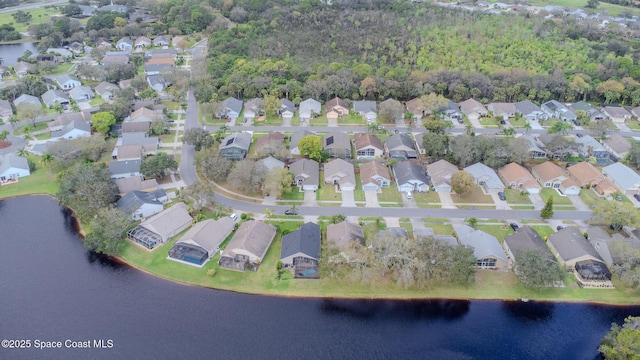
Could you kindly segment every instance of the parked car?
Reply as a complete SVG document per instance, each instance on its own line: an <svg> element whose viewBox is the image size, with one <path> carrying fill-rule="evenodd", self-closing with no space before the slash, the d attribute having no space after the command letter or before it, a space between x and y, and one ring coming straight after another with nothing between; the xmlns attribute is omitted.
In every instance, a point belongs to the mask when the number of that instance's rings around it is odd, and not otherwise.
<svg viewBox="0 0 640 360"><path fill-rule="evenodd" d="M576 126L580 126L580 122L578 120L574 119L573 121L572 119L573 124Z"/></svg>
<svg viewBox="0 0 640 360"><path fill-rule="evenodd" d="M406 194L407 199L410 199L408 200L412 199L412 193L409 191L407 191Z"/></svg>
<svg viewBox="0 0 640 360"><path fill-rule="evenodd" d="M234 213L229 216L233 221L237 221L238 217L237 213Z"/></svg>
<svg viewBox="0 0 640 360"><path fill-rule="evenodd" d="M500 124L502 125L506 125L506 121L503 119L504 120L500 120Z"/></svg>
<svg viewBox="0 0 640 360"><path fill-rule="evenodd" d="M518 230L517 229L520 227L515 223L510 223L509 225L513 230L514 232Z"/></svg>
<svg viewBox="0 0 640 360"><path fill-rule="evenodd" d="M575 135L579 138L582 138L584 135L580 133L578 133Z"/></svg>
<svg viewBox="0 0 640 360"><path fill-rule="evenodd" d="M564 229L565 227L562 225L558 225L556 228L557 231L560 231Z"/></svg>
<svg viewBox="0 0 640 360"><path fill-rule="evenodd" d="M285 210L285 215L298 215L298 210L293 208Z"/></svg>
<svg viewBox="0 0 640 360"><path fill-rule="evenodd" d="M640 194L634 194L633 197L638 201L640 201Z"/></svg>
<svg viewBox="0 0 640 360"><path fill-rule="evenodd" d="M623 201L623 198L621 194L616 193L616 194L613 195L614 199L618 201Z"/></svg>
<svg viewBox="0 0 640 360"><path fill-rule="evenodd" d="M498 192L498 197L501 199L499 200L506 201L506 196L504 192Z"/></svg>

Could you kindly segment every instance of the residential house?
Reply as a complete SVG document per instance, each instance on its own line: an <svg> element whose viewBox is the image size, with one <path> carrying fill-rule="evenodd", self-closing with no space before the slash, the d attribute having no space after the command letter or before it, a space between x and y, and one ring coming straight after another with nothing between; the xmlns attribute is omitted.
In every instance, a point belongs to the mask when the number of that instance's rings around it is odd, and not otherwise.
<svg viewBox="0 0 640 360"><path fill-rule="evenodd" d="M581 156L586 159L595 158L597 164L601 165L608 164L612 162L611 155L606 147L589 135L585 135L578 138L574 141L581 147L579 151Z"/></svg>
<svg viewBox="0 0 640 360"><path fill-rule="evenodd" d="M465 101L464 101L459 104L462 111L467 117L467 118L477 120L482 117L488 116L488 110L483 104L476 100L471 98Z"/></svg>
<svg viewBox="0 0 640 360"><path fill-rule="evenodd" d="M219 263L220 267L222 268L240 271L244 271L248 268L254 271L257 270L277 233L277 228L273 225L258 221L250 220L241 224L226 247L221 253Z"/></svg>
<svg viewBox="0 0 640 360"><path fill-rule="evenodd" d="M326 102L326 117L329 119L336 119L340 118L344 115L349 115L349 107L347 103L343 100L338 97L336 97Z"/></svg>
<svg viewBox="0 0 640 360"><path fill-rule="evenodd" d="M131 50L133 46L133 42L130 38L126 37L124 37L117 41L116 46L117 49L123 51Z"/></svg>
<svg viewBox="0 0 640 360"><path fill-rule="evenodd" d="M47 123L48 128L52 132L60 130L64 128L68 124L74 121L83 121L87 122L91 120L91 114L87 110L82 112L74 113L63 113L57 116L56 120Z"/></svg>
<svg viewBox="0 0 640 360"><path fill-rule="evenodd" d="M152 43L150 39L144 36L141 36L137 37L134 43L134 47L137 49L140 49L151 46Z"/></svg>
<svg viewBox="0 0 640 360"><path fill-rule="evenodd" d="M336 247L341 250L340 256L348 263L356 262L363 259L358 259L350 258L345 251L351 244L355 243L361 246L365 246L364 232L362 227L359 224L343 221L339 223L327 225L326 232L326 238L329 243L333 242Z"/></svg>
<svg viewBox="0 0 640 360"><path fill-rule="evenodd" d="M82 120L75 120L68 123L58 130L55 131L51 131L51 139L62 139L60 138L69 139L75 139L83 137L87 137L91 135L91 126L89 122Z"/></svg>
<svg viewBox="0 0 640 360"><path fill-rule="evenodd" d="M166 87L170 86L171 84L165 80L163 76L157 75L151 75L147 76L147 82L152 89L159 93L162 93Z"/></svg>
<svg viewBox="0 0 640 360"><path fill-rule="evenodd" d="M285 165L285 163L284 162L272 157L273 156L269 156L259 161L255 164L264 166L265 169L267 169L267 172L271 172L274 169L284 169Z"/></svg>
<svg viewBox="0 0 640 360"><path fill-rule="evenodd" d="M31 73L31 64L28 63L23 61L18 61L17 63L13 65L13 69L16 74L19 78L21 78Z"/></svg>
<svg viewBox="0 0 640 360"><path fill-rule="evenodd" d="M255 98L247 101L244 105L244 118L253 121L257 117L264 115L264 111L263 107L264 99L260 98Z"/></svg>
<svg viewBox="0 0 640 360"><path fill-rule="evenodd" d="M426 151L424 147L424 135L425 133L420 132L418 133L413 133L413 137L414 135L416 149L419 154L425 155Z"/></svg>
<svg viewBox="0 0 640 360"><path fill-rule="evenodd" d="M129 239L149 249L153 249L157 245L167 242L173 237L191 225L193 220L188 211L186 204L180 202L145 220L138 226L127 233Z"/></svg>
<svg viewBox="0 0 640 360"><path fill-rule="evenodd" d="M524 225L518 228L516 232L506 237L503 242L503 246L507 255L516 269L517 273L517 263L516 259L526 253L532 251L538 252L544 255L554 262L553 257L542 238L540 236L532 227Z"/></svg>
<svg viewBox="0 0 640 360"><path fill-rule="evenodd" d="M506 165L498 170L499 175L506 185L514 189L527 192L531 194L539 194L542 188L531 173L524 167L514 162Z"/></svg>
<svg viewBox="0 0 640 360"><path fill-rule="evenodd" d="M116 65L124 65L128 63L129 61L129 55L125 53L120 53L114 52L116 53L107 53L100 61L103 66Z"/></svg>
<svg viewBox="0 0 640 360"><path fill-rule="evenodd" d="M392 158L401 160L416 159L418 156L417 150L413 141L409 135L400 133L401 134L395 134L386 139L385 144L384 144L386 153Z"/></svg>
<svg viewBox="0 0 640 360"><path fill-rule="evenodd" d="M145 65L165 65L168 67L173 67L175 64L175 59L172 54L162 54L160 55L155 55L147 60L145 61ZM164 69L161 66L160 70Z"/></svg>
<svg viewBox="0 0 640 360"><path fill-rule="evenodd" d="M95 87L95 93L99 96L105 101L113 99L113 96L116 94L119 89L117 85L103 81Z"/></svg>
<svg viewBox="0 0 640 360"><path fill-rule="evenodd" d="M97 9L98 11L103 12L115 12L123 14L125 14L129 11L125 5L121 5L113 4L113 2L112 1L110 5L103 6Z"/></svg>
<svg viewBox="0 0 640 360"><path fill-rule="evenodd" d="M149 155L155 154L157 152L159 144L159 138L150 136L145 132L128 132L122 134L122 137L118 139L116 143L116 147L132 145L142 145L144 154Z"/></svg>
<svg viewBox="0 0 640 360"><path fill-rule="evenodd" d="M304 130L293 133L290 138L290 145L289 147L291 156L292 155L302 155L299 148L298 147L298 143L302 137L309 135L315 135L315 134L311 132L306 130Z"/></svg>
<svg viewBox="0 0 640 360"><path fill-rule="evenodd" d="M52 107L56 104L69 104L69 99L67 95L63 92L59 90L55 89L53 90L49 90L42 95L42 99L44 103L48 107Z"/></svg>
<svg viewBox="0 0 640 360"><path fill-rule="evenodd" d="M221 157L229 159L242 159L246 157L251 143L251 134L244 132L236 132L230 135L229 135L222 140L220 144L219 151Z"/></svg>
<svg viewBox="0 0 640 360"><path fill-rule="evenodd" d="M217 115L218 118L227 118L231 120L231 121L235 121L239 116L242 111L243 105L243 101L231 97L226 99L222 102L221 106L223 110L219 113Z"/></svg>
<svg viewBox="0 0 640 360"><path fill-rule="evenodd" d="M611 235L601 227L595 226L589 226L586 231L587 235L587 239L589 242L598 253L608 267L611 267L614 263L614 255L615 253L616 263L620 261L621 254L618 249L620 249L619 245L623 243L629 243L633 240L626 240L622 234L618 233Z"/></svg>
<svg viewBox="0 0 640 360"><path fill-rule="evenodd" d="M453 101L449 101L448 105L439 109L438 110L438 111L443 119L449 121L456 121L460 123L462 123L462 113L458 107Z"/></svg>
<svg viewBox="0 0 640 360"><path fill-rule="evenodd" d="M618 191L614 184L606 178L595 166L588 162L580 162L567 168L568 173L582 188L590 188L600 195L610 195Z"/></svg>
<svg viewBox="0 0 640 360"><path fill-rule="evenodd" d="M502 269L506 270L508 267L508 259L497 238L483 231L474 229L466 225L455 225L454 229L461 245L473 248L475 256L477 260L476 267L483 269Z"/></svg>
<svg viewBox="0 0 640 360"><path fill-rule="evenodd" d="M94 98L94 94L90 87L86 86L77 86L79 87L75 87L69 91L69 95L74 101L79 102L85 102L89 101Z"/></svg>
<svg viewBox="0 0 640 360"><path fill-rule="evenodd" d="M8 66L2 65L0 65L0 80L11 75L11 70Z"/></svg>
<svg viewBox="0 0 640 360"><path fill-rule="evenodd" d="M142 145L127 145L121 146L116 147L112 153L113 157L113 160L117 160L121 161L128 160L138 160L142 159L144 155L144 151Z"/></svg>
<svg viewBox="0 0 640 360"><path fill-rule="evenodd" d="M538 106L529 100L525 100L515 103L516 112L529 121L535 121L546 120L547 116L545 112Z"/></svg>
<svg viewBox="0 0 640 360"><path fill-rule="evenodd" d="M124 133L147 133L151 126L151 122L137 122L125 121L122 123L121 132Z"/></svg>
<svg viewBox="0 0 640 360"><path fill-rule="evenodd" d="M148 76L156 75L160 75L164 71L169 71L172 67L173 69L173 65L169 59L167 59L169 63L157 63L153 64L145 63L144 68L144 73Z"/></svg>
<svg viewBox="0 0 640 360"><path fill-rule="evenodd" d="M17 108L24 104L36 105L37 106L42 106L41 102L40 101L37 97L27 94L23 94L14 100L14 106Z"/></svg>
<svg viewBox="0 0 640 360"><path fill-rule="evenodd" d="M524 134L520 137L528 141L529 146L528 151L530 159L547 159L547 153L543 145L538 142L536 137L530 134Z"/></svg>
<svg viewBox="0 0 640 360"><path fill-rule="evenodd" d="M589 117L590 121L600 121L606 119L603 113L594 106L590 104L583 101L578 101L580 102L575 103L570 106L571 110L575 113L578 111L584 111L587 117Z"/></svg>
<svg viewBox="0 0 640 360"><path fill-rule="evenodd" d="M632 114L627 110L623 107L617 106L605 106L602 111L603 114L615 123L624 123L628 120L632 118Z"/></svg>
<svg viewBox="0 0 640 360"><path fill-rule="evenodd" d="M550 117L558 119L567 122L572 122L577 120L577 115L573 111L563 104L555 100L550 101L546 102L541 105L541 109Z"/></svg>
<svg viewBox="0 0 640 360"><path fill-rule="evenodd" d="M324 180L325 184L331 184L337 187L337 192L348 191L355 191L356 185L354 166L350 163L341 159L333 159L324 165Z"/></svg>
<svg viewBox="0 0 640 360"><path fill-rule="evenodd" d="M160 35L153 39L153 45L159 47L169 46L169 42L167 38L163 35Z"/></svg>
<svg viewBox="0 0 640 360"><path fill-rule="evenodd" d="M356 153L356 159L370 159L379 158L384 155L384 147L380 139L374 135L367 133L355 133L354 136L353 142Z"/></svg>
<svg viewBox="0 0 640 360"><path fill-rule="evenodd" d="M61 56L64 58L70 59L73 58L73 53L70 51L66 49L62 48L48 48L46 51L47 54L56 54ZM82 49L82 47L79 48Z"/></svg>
<svg viewBox="0 0 640 360"><path fill-rule="evenodd" d="M604 264L604 261L578 228L574 227L568 227L548 236L547 243L551 251L561 264L570 271L574 271L577 262L588 260L598 261Z"/></svg>
<svg viewBox="0 0 640 360"><path fill-rule="evenodd" d="M423 104L423 101L419 98L414 98L414 99L407 101L405 105L407 112L411 113L413 117L412 118L414 122L416 122L429 113L429 112Z"/></svg>
<svg viewBox="0 0 640 360"><path fill-rule="evenodd" d="M104 38L98 38L95 43L96 47L101 48L111 49L112 47L112 43Z"/></svg>
<svg viewBox="0 0 640 360"><path fill-rule="evenodd" d="M380 162L374 160L366 163L362 163L360 166L360 175L363 191L374 191L378 193L382 193L382 187L390 187L391 180L388 167Z"/></svg>
<svg viewBox="0 0 640 360"><path fill-rule="evenodd" d="M463 170L469 173L473 176L475 180L477 185L486 193L495 193L503 191L505 187L500 178L493 169L481 163L477 163L464 168Z"/></svg>
<svg viewBox="0 0 640 360"><path fill-rule="evenodd" d="M27 158L10 154L8 155L0 156L0 182L4 182L16 180L22 177L29 176L30 174L30 169Z"/></svg>
<svg viewBox="0 0 640 360"><path fill-rule="evenodd" d="M354 111L360 115L369 123L374 122L377 117L377 106L375 101L369 101L363 100L365 101L354 101L353 104Z"/></svg>
<svg viewBox="0 0 640 360"><path fill-rule="evenodd" d="M141 160L126 160L122 161L111 161L109 164L109 169L111 174L111 178L115 180L121 178L129 177L134 176L140 176L141 174L140 172Z"/></svg>
<svg viewBox="0 0 640 360"><path fill-rule="evenodd" d="M459 170L456 166L443 159L438 161L431 164L427 165L427 172L430 177L431 183L434 188L436 192L443 192L452 193L451 180L451 176Z"/></svg>
<svg viewBox="0 0 640 360"><path fill-rule="evenodd" d="M516 113L516 107L514 103L506 103L497 102L493 103L490 103L487 107L490 112L494 115L492 116L500 117L505 121L510 118L514 118Z"/></svg>
<svg viewBox="0 0 640 360"><path fill-rule="evenodd" d="M308 98L299 104L299 113L300 121L303 122L312 118L321 113L321 106L320 102L312 98Z"/></svg>
<svg viewBox="0 0 640 360"><path fill-rule="evenodd" d="M614 156L616 160L624 158L628 154L632 147L631 142L624 137L617 134L611 134L604 140L603 144L606 149Z"/></svg>
<svg viewBox="0 0 640 360"><path fill-rule="evenodd" d="M144 180L143 176L135 176L133 177L122 178L115 180L116 185L118 186L119 192L122 195L134 190L141 191L151 191L155 190L158 186L156 179Z"/></svg>
<svg viewBox="0 0 640 360"><path fill-rule="evenodd" d="M79 15L80 15L83 17L89 17L94 15L97 9L94 7L86 5L76 5L80 8L81 12Z"/></svg>
<svg viewBox="0 0 640 360"><path fill-rule="evenodd" d="M282 243L280 261L285 268L293 268L295 278L318 278L318 264L320 259L321 249L321 231L319 225L309 222L304 224L296 231L286 234L282 238Z"/></svg>
<svg viewBox="0 0 640 360"><path fill-rule="evenodd" d="M549 161L537 165L532 168L531 173L534 177L543 187L556 189L567 195L579 195L581 185L571 178L564 170L554 163Z"/></svg>
<svg viewBox="0 0 640 360"><path fill-rule="evenodd" d="M352 157L351 142L348 135L344 133L340 132L333 132L325 135L323 141L323 148L332 158L351 159Z"/></svg>
<svg viewBox="0 0 640 360"><path fill-rule="evenodd" d="M415 191L420 192L427 192L429 189L428 181L425 170L418 164L410 161L400 161L393 165L392 169L398 190L398 191L406 193Z"/></svg>
<svg viewBox="0 0 640 360"><path fill-rule="evenodd" d="M293 181L293 185L297 186L303 191L317 191L319 184L319 165L316 161L308 159L301 159L288 166L294 177Z"/></svg>
<svg viewBox="0 0 640 360"><path fill-rule="evenodd" d="M128 121L135 122L147 122L152 123L155 119L164 117L161 112L152 110L145 107L141 107L130 114Z"/></svg>
<svg viewBox="0 0 640 360"><path fill-rule="evenodd" d="M544 133L546 134L541 134L535 138L538 144L546 150L549 158L556 159L564 159L567 154L579 155L574 151L578 148L578 144L574 143L569 143L569 148L567 149L560 147L560 149L553 149L549 146L555 141L555 139L563 136L560 134L554 134Z"/></svg>
<svg viewBox="0 0 640 360"><path fill-rule="evenodd" d="M13 116L13 111L10 103L6 100L0 100L0 119L1 119L6 122L10 118Z"/></svg>
<svg viewBox="0 0 640 360"><path fill-rule="evenodd" d="M640 119L640 106L635 106L637 107L632 108L630 112L636 119Z"/></svg>
<svg viewBox="0 0 640 360"><path fill-rule="evenodd" d="M82 54L84 51L84 45L79 42L75 41L69 44L69 49L72 53L77 54Z"/></svg>
<svg viewBox="0 0 640 360"><path fill-rule="evenodd" d="M612 181L623 194L632 195L640 193L640 176L634 170L623 164L618 162L602 168L603 174Z"/></svg>
<svg viewBox="0 0 640 360"><path fill-rule="evenodd" d="M264 147L270 146L274 144L283 144L285 138L283 133L277 132L273 132L260 137L256 140L255 145L255 149L256 153L259 153L266 148Z"/></svg>
<svg viewBox="0 0 640 360"><path fill-rule="evenodd" d="M295 113L295 104L291 101L287 99L283 98L280 101L281 107L279 111L279 114L283 119L287 120L291 120L293 117Z"/></svg>
<svg viewBox="0 0 640 360"><path fill-rule="evenodd" d="M175 244L169 251L169 259L178 261L199 267L204 266L208 260L218 253L221 244L233 231L235 227L235 223L230 217L222 217L216 220L210 219L199 222L192 226Z"/></svg>
<svg viewBox="0 0 640 360"><path fill-rule="evenodd" d="M164 210L163 202L167 202L167 193L162 189L157 189L159 190L149 192L135 191L130 191L116 202L116 206L121 209L131 217L135 221L154 215Z"/></svg>

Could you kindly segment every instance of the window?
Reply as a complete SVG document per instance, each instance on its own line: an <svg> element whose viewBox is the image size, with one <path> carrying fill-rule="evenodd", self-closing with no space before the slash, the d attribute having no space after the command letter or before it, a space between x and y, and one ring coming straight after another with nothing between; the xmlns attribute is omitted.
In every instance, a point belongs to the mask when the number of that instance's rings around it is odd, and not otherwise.
<svg viewBox="0 0 640 360"><path fill-rule="evenodd" d="M492 258L484 258L482 259L478 259L476 264L478 267L485 268L492 268L496 267L496 259Z"/></svg>

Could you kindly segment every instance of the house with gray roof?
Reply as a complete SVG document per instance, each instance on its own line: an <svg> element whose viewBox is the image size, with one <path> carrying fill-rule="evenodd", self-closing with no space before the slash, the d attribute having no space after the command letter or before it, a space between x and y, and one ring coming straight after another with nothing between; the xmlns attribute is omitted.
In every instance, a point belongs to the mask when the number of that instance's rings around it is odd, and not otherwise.
<svg viewBox="0 0 640 360"><path fill-rule="evenodd" d="M42 99L44 103L47 107L52 107L56 104L69 104L69 98L65 93L61 91L56 89L51 89L53 90L49 90L42 95Z"/></svg>
<svg viewBox="0 0 640 360"><path fill-rule="evenodd" d="M548 236L547 243L551 251L561 264L570 271L574 270L576 262L587 260L593 260L605 263L604 261L578 228L574 227L568 227Z"/></svg>
<svg viewBox="0 0 640 360"><path fill-rule="evenodd" d="M451 181L451 176L459 170L456 165L454 165L443 159L438 161L431 164L427 165L427 172L430 178L432 186L433 186L436 192L443 192L450 193L452 192Z"/></svg>
<svg viewBox="0 0 640 360"><path fill-rule="evenodd" d="M51 132L51 139L62 139L60 138L69 139L76 139L82 137L87 137L91 135L91 125L87 122L83 120L73 120L60 128L60 129Z"/></svg>
<svg viewBox="0 0 640 360"><path fill-rule="evenodd" d="M167 71L175 66L169 63L158 63L156 64L145 64L144 67L144 73L148 76L156 75L160 75L163 71Z"/></svg>
<svg viewBox="0 0 640 360"><path fill-rule="evenodd" d="M624 123L628 120L632 118L632 114L627 110L623 107L619 106L605 106L602 111L603 114L615 123Z"/></svg>
<svg viewBox="0 0 640 360"><path fill-rule="evenodd" d="M280 260L284 267L293 269L295 278L318 278L318 264L320 259L321 249L321 233L320 226L314 223L309 222L304 224L297 230L287 234L282 237L282 243Z"/></svg>
<svg viewBox="0 0 640 360"><path fill-rule="evenodd" d="M333 159L324 165L324 183L337 186L337 192L348 191L354 191L356 187L356 183L354 167L351 163L341 159Z"/></svg>
<svg viewBox="0 0 640 360"><path fill-rule="evenodd" d="M429 189L428 181L425 170L419 164L409 161L400 161L393 165L392 169L395 179L397 185L398 191L406 193L407 192L427 192Z"/></svg>
<svg viewBox="0 0 640 360"><path fill-rule="evenodd" d="M473 176L475 180L477 185L481 187L485 193L495 193L503 191L505 187L497 173L491 168L481 163L477 163L464 168L463 170L469 173Z"/></svg>
<svg viewBox="0 0 640 360"><path fill-rule="evenodd" d="M157 75L148 75L147 78L147 82L152 89L159 93L163 92L165 88L171 85L171 83L166 80L163 76Z"/></svg>
<svg viewBox="0 0 640 360"><path fill-rule="evenodd" d="M6 100L0 100L0 118L4 121L6 121L13 116L13 111L10 103Z"/></svg>
<svg viewBox="0 0 640 360"><path fill-rule="evenodd" d="M240 271L244 271L248 269L256 272L277 233L277 228L273 225L258 221L250 220L241 224L226 247L221 253L219 263L221 268Z"/></svg>
<svg viewBox="0 0 640 360"><path fill-rule="evenodd" d="M463 120L462 113L457 104L453 101L449 101L448 105L443 107L438 110L443 120L452 121L456 121L462 124Z"/></svg>
<svg viewBox="0 0 640 360"><path fill-rule="evenodd" d="M252 120L259 116L264 115L263 103L264 105L264 99L260 98L254 98L245 102L244 107L244 118L247 119Z"/></svg>
<svg viewBox="0 0 640 360"><path fill-rule="evenodd" d="M120 90L118 86L114 84L104 81L103 81L95 87L95 91L97 95L98 95L104 100L111 100L116 93Z"/></svg>
<svg viewBox="0 0 640 360"><path fill-rule="evenodd" d="M167 38L163 35L160 35L153 39L153 45L158 47L169 46L169 42Z"/></svg>
<svg viewBox="0 0 640 360"><path fill-rule="evenodd" d="M47 54L56 54L61 56L65 58L73 58L73 53L70 51L66 49L62 48L48 48L46 51Z"/></svg>
<svg viewBox="0 0 640 360"><path fill-rule="evenodd" d="M94 98L94 94L90 87L86 86L77 86L79 87L75 87L69 91L69 95L74 101L79 102L85 102L89 101Z"/></svg>
<svg viewBox="0 0 640 360"><path fill-rule="evenodd" d="M516 112L529 121L535 121L546 120L548 116L539 106L528 100L526 100L515 103Z"/></svg>
<svg viewBox="0 0 640 360"><path fill-rule="evenodd" d="M0 182L12 181L30 175L30 170L28 162L26 158L10 154L8 155L0 156Z"/></svg>
<svg viewBox="0 0 640 360"><path fill-rule="evenodd" d="M140 37L137 37L134 43L134 47L137 49L139 49L151 46L152 42L148 37L142 36L138 36Z"/></svg>
<svg viewBox="0 0 640 360"><path fill-rule="evenodd" d="M401 133L399 134L395 134L388 138L386 140L384 144L385 150L391 159L392 158L401 160L416 159L418 156L417 150L413 141L410 136L406 134Z"/></svg>
<svg viewBox="0 0 640 360"><path fill-rule="evenodd" d="M293 184L303 191L317 191L319 184L319 166L318 162L308 159L301 159L288 166L293 175Z"/></svg>
<svg viewBox="0 0 640 360"><path fill-rule="evenodd" d="M413 228L414 239L419 241L424 238L432 238L436 240L441 241L445 243L450 246L458 246L460 245L456 237L452 235L435 234L433 228L421 227Z"/></svg>
<svg viewBox="0 0 640 360"><path fill-rule="evenodd" d="M31 64L28 63L23 61L19 61L13 65L13 67L14 71L19 78L21 78L27 75L31 72Z"/></svg>
<svg viewBox="0 0 640 360"><path fill-rule="evenodd" d="M149 249L153 249L157 245L167 242L173 237L191 225L192 218L188 211L186 204L180 202L145 220L138 226L127 233L129 239Z"/></svg>
<svg viewBox="0 0 640 360"><path fill-rule="evenodd" d="M42 106L41 102L40 101L37 97L27 94L23 94L14 100L14 106L17 108L23 104L29 104L38 106Z"/></svg>
<svg viewBox="0 0 640 360"><path fill-rule="evenodd" d="M459 104L462 112L470 119L477 119L488 116L488 110L483 104L476 100L472 98L464 101Z"/></svg>
<svg viewBox="0 0 640 360"><path fill-rule="evenodd" d="M388 167L379 161L374 160L366 163L361 163L360 168L360 175L363 191L374 191L378 193L382 193L382 187L390 187L391 179Z"/></svg>
<svg viewBox="0 0 640 360"><path fill-rule="evenodd" d="M571 105L570 104L570 108L574 113L578 111L584 111L587 117L589 117L590 121L600 121L605 119L605 115L599 110L594 106L590 104L583 101L580 101Z"/></svg>
<svg viewBox="0 0 640 360"><path fill-rule="evenodd" d="M474 255L477 260L476 267L483 269L502 269L506 270L508 267L508 259L499 242L495 237L483 231L474 229L466 225L454 225L454 229L461 245L470 247L474 249Z"/></svg>
<svg viewBox="0 0 640 360"><path fill-rule="evenodd" d="M604 140L603 145L615 158L616 160L624 158L628 154L632 147L632 145L630 141L624 137L617 134L611 134Z"/></svg>
<svg viewBox="0 0 640 360"><path fill-rule="evenodd" d="M82 5L76 5L80 8L82 17L86 17L93 16L97 8L93 7L94 6Z"/></svg>
<svg viewBox="0 0 640 360"><path fill-rule="evenodd" d="M128 11L127 7L125 5L121 5L113 4L113 2L112 1L110 5L103 6L97 9L98 11L103 12L117 12L123 14L127 13Z"/></svg>
<svg viewBox="0 0 640 360"><path fill-rule="evenodd" d="M351 258L345 250L353 244L358 244L361 246L365 246L365 241L363 228L359 224L343 221L339 223L327 225L326 232L326 238L328 243L332 242L337 248L341 250L340 259L331 259L335 262L341 262L354 263L362 261L362 259Z"/></svg>
<svg viewBox="0 0 640 360"><path fill-rule="evenodd" d="M219 151L221 157L229 159L241 159L245 158L248 152L251 142L251 134L244 132L236 132L228 136L223 139L220 144Z"/></svg>
<svg viewBox="0 0 640 360"><path fill-rule="evenodd" d="M156 179L144 180L143 176L135 176L115 180L116 185L118 186L119 192L122 195L134 190L141 191L150 191L155 190L158 186Z"/></svg>
<svg viewBox="0 0 640 360"><path fill-rule="evenodd" d="M309 98L299 103L299 115L301 122L308 120L321 113L321 103L315 99Z"/></svg>
<svg viewBox="0 0 640 360"><path fill-rule="evenodd" d="M527 252L532 251L537 251L551 259L553 259L553 257L543 240L535 230L529 226L524 225L518 228L516 232L506 237L503 242L503 246L507 255L513 264L517 271L516 259Z"/></svg>
<svg viewBox="0 0 640 360"><path fill-rule="evenodd" d="M222 217L216 220L210 219L199 222L192 226L175 244L169 251L169 259L199 267L203 267L220 249L220 244L234 231L235 223L230 217Z"/></svg>
<svg viewBox="0 0 640 360"><path fill-rule="evenodd" d="M530 159L547 159L547 153L543 145L537 141L536 137L530 134L524 134L519 137L525 139L528 143L528 151Z"/></svg>
<svg viewBox="0 0 640 360"><path fill-rule="evenodd" d="M374 122L377 117L377 106L375 101L368 101L353 101L353 107L354 111L360 115L369 123Z"/></svg>
<svg viewBox="0 0 640 360"><path fill-rule="evenodd" d="M131 50L133 46L133 41L128 37L124 37L117 41L116 46L117 49L123 51Z"/></svg>
<svg viewBox="0 0 640 360"><path fill-rule="evenodd" d="M612 162L611 155L607 148L591 136L589 135L584 135L584 136L576 138L575 142L579 145L579 149L580 155L586 159L593 157L596 159L596 165L604 165L608 164Z"/></svg>
<svg viewBox="0 0 640 360"><path fill-rule="evenodd" d="M112 65L123 65L128 63L130 59L129 58L129 54L125 53L120 53L116 52L114 53L108 53L100 60L101 64L105 66Z"/></svg>
<svg viewBox="0 0 640 360"><path fill-rule="evenodd" d="M291 156L292 155L302 155L299 148L298 147L298 143L301 138L307 135L315 135L315 133L306 130L302 130L294 133L290 136L290 144L289 148Z"/></svg>
<svg viewBox="0 0 640 360"><path fill-rule="evenodd" d="M66 90L72 89L75 87L81 86L82 85L79 79L76 77L72 75L68 74L62 74L53 76L52 77L55 82L61 89Z"/></svg>
<svg viewBox="0 0 640 360"><path fill-rule="evenodd" d="M156 191L149 192L135 191L130 191L116 202L116 206L121 209L129 215L130 215L132 220L135 221L154 215L164 210L163 202L162 200L167 201L167 194L163 189L159 189Z"/></svg>
<svg viewBox="0 0 640 360"><path fill-rule="evenodd" d="M602 168L602 173L615 184L615 186L624 194L633 196L632 195L640 193L640 175L624 164L618 162Z"/></svg>
<svg viewBox="0 0 640 360"><path fill-rule="evenodd" d="M243 101L231 97L224 100L221 105L222 110L217 114L217 118L227 118L231 120L231 121L235 121L239 116L242 111L243 105Z"/></svg>
<svg viewBox="0 0 640 360"><path fill-rule="evenodd" d="M122 161L111 161L109 164L109 169L111 174L111 178L115 180L116 179L128 177L133 176L140 176L141 174L140 172L141 160L126 160Z"/></svg>
<svg viewBox="0 0 640 360"><path fill-rule="evenodd" d="M573 111L563 104L555 100L551 100L546 102L541 105L541 109L549 116L547 117L552 117L567 122L567 121L571 122L577 119L577 115Z"/></svg>
<svg viewBox="0 0 640 360"><path fill-rule="evenodd" d="M334 132L324 135L323 149L333 158L350 159L352 158L351 143L349 135L341 132Z"/></svg>
<svg viewBox="0 0 640 360"><path fill-rule="evenodd" d="M150 155L157 153L158 148L159 144L159 138L150 136L145 132L123 132L122 137L117 140L116 144L116 148L120 146L141 145L145 154Z"/></svg>
<svg viewBox="0 0 640 360"><path fill-rule="evenodd" d="M256 163L263 166L267 169L268 173L274 169L283 169L285 165L285 163L271 156L269 156L259 161Z"/></svg>
<svg viewBox="0 0 640 360"><path fill-rule="evenodd" d="M284 119L288 119L288 120L292 119L295 113L295 104L291 101L287 99L283 98L281 99L280 100L281 108L279 111L280 116Z"/></svg>
<svg viewBox="0 0 640 360"><path fill-rule="evenodd" d="M121 146L115 147L114 151L112 152L113 160L117 160L121 161L126 160L135 160L142 159L144 154L143 146L139 145L129 145L125 146Z"/></svg>

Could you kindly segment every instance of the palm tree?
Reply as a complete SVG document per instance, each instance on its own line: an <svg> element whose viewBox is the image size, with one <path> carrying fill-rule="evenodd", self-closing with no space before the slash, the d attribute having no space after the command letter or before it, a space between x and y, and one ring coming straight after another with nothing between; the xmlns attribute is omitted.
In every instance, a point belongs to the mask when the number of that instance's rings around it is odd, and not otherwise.
<svg viewBox="0 0 640 360"><path fill-rule="evenodd" d="M16 155L24 157L25 156L29 153L28 152L25 148L21 148L16 151Z"/></svg>
<svg viewBox="0 0 640 360"><path fill-rule="evenodd" d="M514 137L516 132L515 133L515 129L512 127L506 127L502 129L503 134L507 137Z"/></svg>
<svg viewBox="0 0 640 360"><path fill-rule="evenodd" d="M51 172L50 164L54 161L54 157L49 153L44 153L46 154L43 154L40 160L40 161L43 166L48 167L50 172Z"/></svg>
<svg viewBox="0 0 640 360"><path fill-rule="evenodd" d="M465 132L467 135L471 135L471 134L474 130L474 128L472 124L467 124L465 127Z"/></svg>
<svg viewBox="0 0 640 360"><path fill-rule="evenodd" d="M273 210L272 210L269 208L265 208L263 212L265 215L267 219L268 222L273 215Z"/></svg>
<svg viewBox="0 0 640 360"><path fill-rule="evenodd" d="M367 132L370 133L374 133L378 132L378 124L374 122L367 124Z"/></svg>
<svg viewBox="0 0 640 360"><path fill-rule="evenodd" d="M526 121L523 127L525 135L526 134L527 134L529 130L533 129L532 128L529 122L527 121Z"/></svg>
<svg viewBox="0 0 640 360"><path fill-rule="evenodd" d="M552 125L547 131L549 133L561 133L566 136L568 130L570 130L574 127L571 124L563 121L558 121Z"/></svg>

